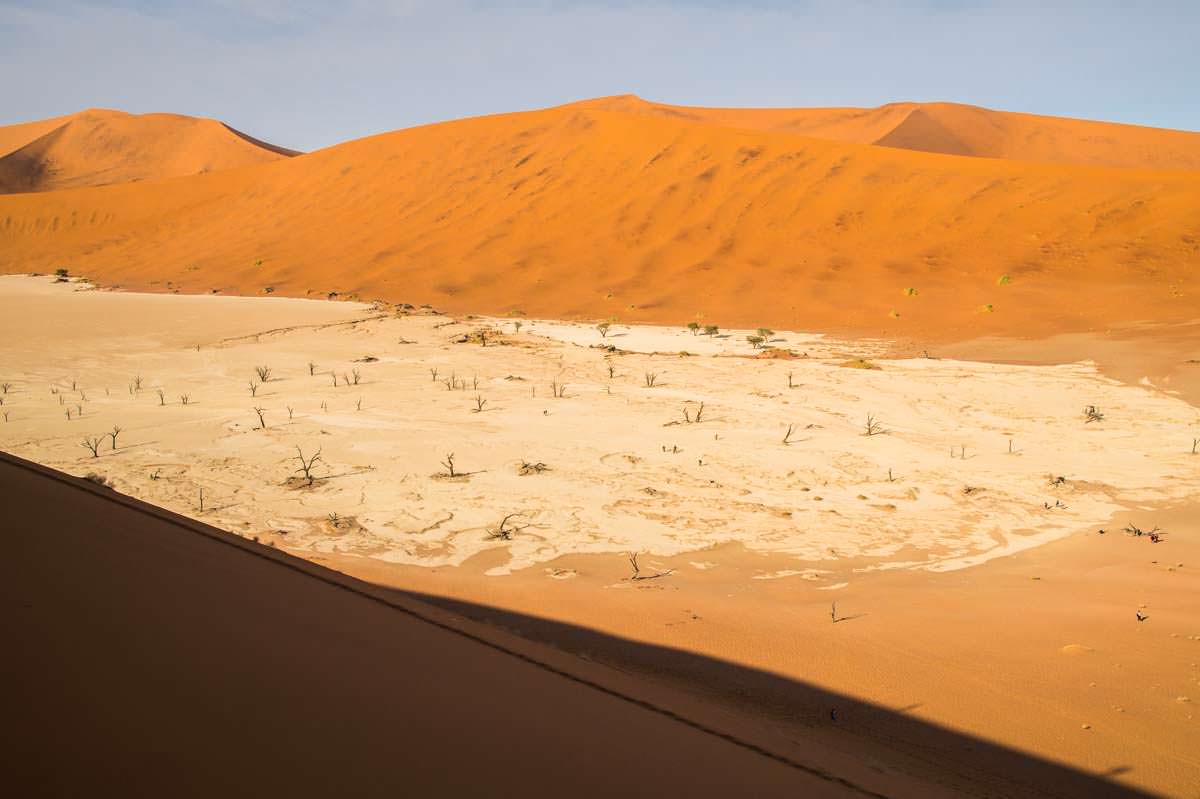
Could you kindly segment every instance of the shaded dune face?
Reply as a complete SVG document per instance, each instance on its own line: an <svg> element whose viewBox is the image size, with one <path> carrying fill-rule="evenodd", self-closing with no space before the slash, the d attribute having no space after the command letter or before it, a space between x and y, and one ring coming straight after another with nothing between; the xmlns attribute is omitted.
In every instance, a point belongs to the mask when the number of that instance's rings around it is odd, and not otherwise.
<svg viewBox="0 0 1200 799"><path fill-rule="evenodd" d="M0 197L0 270L18 273L66 266L106 283L144 289L305 296L338 295L435 305L449 311L682 323L698 318L724 326L820 329L930 338L962 338L999 333L1033 335L1144 320L1181 321L1195 318L1200 256L1200 171L1054 163L982 156L1007 148L1028 157L1054 138L1047 132L1027 136L1021 151L1011 131L1040 119L955 106L899 104L878 109L770 110L681 109L628 98L608 98L539 111L469 119L378 135L292 158L170 180ZM1116 152L1138 152L1127 131L1191 143L1197 135L1050 119L1063 130L1100 125ZM1186 147L1152 150L1186 164Z"/></svg>
<svg viewBox="0 0 1200 799"><path fill-rule="evenodd" d="M169 114L133 115L107 110L89 110L65 117L0 128L0 193L35 192L177 177L277 160L296 153L251 138L216 121Z"/></svg>

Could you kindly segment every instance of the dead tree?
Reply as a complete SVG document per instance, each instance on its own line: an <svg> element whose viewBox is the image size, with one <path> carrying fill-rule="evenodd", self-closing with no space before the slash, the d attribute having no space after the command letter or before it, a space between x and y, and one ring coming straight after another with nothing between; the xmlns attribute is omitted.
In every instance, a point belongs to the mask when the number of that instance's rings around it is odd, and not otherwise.
<svg viewBox="0 0 1200 799"><path fill-rule="evenodd" d="M513 528L508 527L509 521L520 514L517 513L510 513L504 517L497 528L489 531L489 539L511 540L514 533L519 532L529 525L523 525Z"/></svg>
<svg viewBox="0 0 1200 799"><path fill-rule="evenodd" d="M115 425L107 435L110 437L112 445L112 450L116 451L117 445L117 436L124 430L120 427Z"/></svg>
<svg viewBox="0 0 1200 799"><path fill-rule="evenodd" d="M633 573L629 579L633 581L656 579L667 576L673 573L674 569L668 569L667 571L646 575L641 574L640 566L638 561L639 553L631 552L627 554Z"/></svg>
<svg viewBox="0 0 1200 799"><path fill-rule="evenodd" d="M257 415L260 423L261 429L266 429L267 427L265 423L265 416L264 418L265 409L257 406L253 408L253 409Z"/></svg>
<svg viewBox="0 0 1200 799"><path fill-rule="evenodd" d="M81 445L83 447L91 452L93 457L98 459L98 452L102 437L85 437Z"/></svg>
<svg viewBox="0 0 1200 799"><path fill-rule="evenodd" d="M295 459L300 463L300 467L294 471L302 473L309 486L313 484L314 478L312 472L314 465L318 462L322 460L320 447L312 456L306 458L301 448L297 445L297 450L298 454Z"/></svg>

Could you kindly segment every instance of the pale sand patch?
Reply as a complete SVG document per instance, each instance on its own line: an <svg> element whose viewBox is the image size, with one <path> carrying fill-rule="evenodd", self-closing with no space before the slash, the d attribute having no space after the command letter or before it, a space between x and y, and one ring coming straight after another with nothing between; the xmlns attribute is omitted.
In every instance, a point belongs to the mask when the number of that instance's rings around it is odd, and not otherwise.
<svg viewBox="0 0 1200 799"><path fill-rule="evenodd" d="M798 576L805 580L814 581L821 579L821 575L829 573L828 570L795 570L785 569L771 572L757 574L752 576L752 579L759 580L774 580L794 576Z"/></svg>
<svg viewBox="0 0 1200 799"><path fill-rule="evenodd" d="M308 301L91 292L41 279L9 277L0 282L8 421L0 426L0 447L74 473L101 472L122 491L245 534L276 535L296 550L360 555L392 563L447 567L497 549L506 553L487 572L496 576L570 554L640 552L669 557L735 541L756 552L790 556L810 564L853 561L855 571L903 569L956 570L1045 544L1132 507L1200 494L1200 471L1188 449L1197 411L1179 399L1105 378L1089 362L1039 367L931 359L879 360L873 343L849 343L785 331L775 337L808 348L810 358L778 361L716 356L753 352L745 340L694 336L682 329L619 326L605 340L591 326L533 321L515 335L510 321L378 314L366 307ZM695 358L591 349L603 341L620 341L624 349L708 350ZM299 485L297 450L320 454L313 487ZM101 437L122 426L116 451L106 439L96 459L80 445L85 437ZM850 354L871 354L879 370L840 368ZM472 332L490 329L492 344L457 343ZM251 390L257 365L271 365L271 379ZM509 513L516 528L508 538L491 534ZM450 453L461 476L438 478ZM1097 405L1104 420L1087 424L1083 406ZM882 433L866 436L868 416L878 421ZM523 462L549 468L523 474Z"/></svg>

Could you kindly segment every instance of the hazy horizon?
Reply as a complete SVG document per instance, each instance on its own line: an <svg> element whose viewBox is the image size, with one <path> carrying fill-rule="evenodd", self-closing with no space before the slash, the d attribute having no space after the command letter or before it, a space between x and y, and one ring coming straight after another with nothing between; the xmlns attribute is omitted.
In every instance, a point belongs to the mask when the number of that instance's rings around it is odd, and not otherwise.
<svg viewBox="0 0 1200 799"><path fill-rule="evenodd" d="M1004 110L1200 131L1200 91L1185 76L1200 74L1200 50L1187 46L1200 35L1200 8L1167 2L1143 8L1098 4L1048 8L930 0L922 3L671 0L635 4L608 0L497 2L406 0L355 0L337 11L318 3L275 0L116 0L0 1L0 63L13 75L37 76L6 86L0 125L103 107L138 113L159 111L213 117L276 145L309 150L388 130L456 118L545 107L599 96L634 94L656 102L684 105L762 107L876 106L893 102L956 102Z"/></svg>

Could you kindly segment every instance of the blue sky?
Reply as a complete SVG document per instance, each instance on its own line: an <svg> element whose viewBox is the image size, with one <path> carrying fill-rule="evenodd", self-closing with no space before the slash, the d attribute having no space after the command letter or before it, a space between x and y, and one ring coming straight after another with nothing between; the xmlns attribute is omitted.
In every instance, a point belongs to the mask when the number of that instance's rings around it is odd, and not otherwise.
<svg viewBox="0 0 1200 799"><path fill-rule="evenodd" d="M628 93L679 104L762 106L871 106L898 100L949 100L1005 109L1200 130L1200 2L1038 3L939 2L722 0L525 0L521 2L466 0L350 0L340 3L309 0L0 0L0 125L100 106L137 112L168 111L220 118L252 135L287 146L310 150L359 136L443 119L547 106L594 96Z"/></svg>

